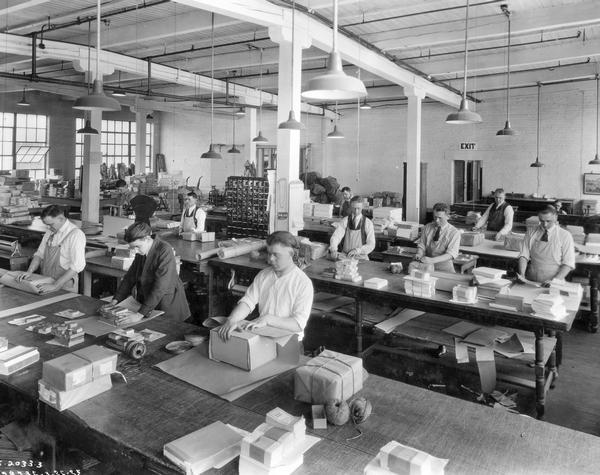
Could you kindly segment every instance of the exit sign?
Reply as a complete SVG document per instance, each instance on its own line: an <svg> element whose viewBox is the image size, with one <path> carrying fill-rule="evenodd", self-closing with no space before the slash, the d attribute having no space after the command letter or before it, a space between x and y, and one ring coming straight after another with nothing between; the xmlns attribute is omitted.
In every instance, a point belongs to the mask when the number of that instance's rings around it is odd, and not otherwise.
<svg viewBox="0 0 600 475"><path fill-rule="evenodd" d="M466 142L462 142L464 143L460 143L460 150L476 150L476 143Z"/></svg>

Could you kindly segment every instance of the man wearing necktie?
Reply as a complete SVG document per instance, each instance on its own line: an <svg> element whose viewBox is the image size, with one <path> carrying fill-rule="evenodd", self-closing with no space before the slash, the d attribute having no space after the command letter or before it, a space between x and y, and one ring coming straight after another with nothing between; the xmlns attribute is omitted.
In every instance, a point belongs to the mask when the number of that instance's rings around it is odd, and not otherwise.
<svg viewBox="0 0 600 475"><path fill-rule="evenodd" d="M338 252L338 247L342 242L342 252L346 253L348 257L353 257L357 259L368 260L368 254L374 250L376 244L373 224L371 220L362 215L363 205L361 196L353 196L350 201L350 215L342 219L331 237L329 250L332 257L336 259Z"/></svg>
<svg viewBox="0 0 600 475"><path fill-rule="evenodd" d="M425 225L417 244L418 249L414 260L426 264L433 264L436 271L455 272L453 264L453 259L457 257L459 253L460 239L460 234L456 228L448 223L450 208L446 203L436 203L433 208L433 221Z"/></svg>
<svg viewBox="0 0 600 475"><path fill-rule="evenodd" d="M570 233L559 226L557 220L557 210L552 206L548 206L538 213L539 227L526 234L518 261L518 279L523 281L525 277L530 280L541 283L547 287L552 279L563 280L571 270L575 268L575 257L573 237Z"/></svg>

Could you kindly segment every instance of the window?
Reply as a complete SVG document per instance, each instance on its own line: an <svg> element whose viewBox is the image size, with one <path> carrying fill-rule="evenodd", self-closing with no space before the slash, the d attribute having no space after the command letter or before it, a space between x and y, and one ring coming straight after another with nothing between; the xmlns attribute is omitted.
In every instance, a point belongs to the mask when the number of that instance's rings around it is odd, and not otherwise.
<svg viewBox="0 0 600 475"><path fill-rule="evenodd" d="M112 165L118 173L118 166L122 163L128 166L135 162L136 150L136 123L131 121L106 120L102 120L101 135L101 141L102 161L110 168ZM153 124L146 122L146 173L152 172L152 162ZM79 176L84 154L84 136L81 134L77 134L76 139L75 163L76 171L76 176ZM78 118L76 121L76 129L81 129L84 125L84 119Z"/></svg>
<svg viewBox="0 0 600 475"><path fill-rule="evenodd" d="M45 178L47 168L48 136L48 117L43 115L12 113L0 113L0 169L4 170L19 169L28 169L30 178L37 179Z"/></svg>

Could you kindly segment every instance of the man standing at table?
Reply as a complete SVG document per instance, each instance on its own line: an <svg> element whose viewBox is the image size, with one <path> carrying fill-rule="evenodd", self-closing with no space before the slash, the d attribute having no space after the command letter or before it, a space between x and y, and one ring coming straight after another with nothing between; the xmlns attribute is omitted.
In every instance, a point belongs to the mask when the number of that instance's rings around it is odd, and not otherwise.
<svg viewBox="0 0 600 475"><path fill-rule="evenodd" d="M538 213L539 225L536 229L527 233L524 240L518 263L518 276L519 280L527 279L541 283L546 287L550 282L553 278L563 280L571 270L575 269L575 254L573 237L569 232L559 226L557 220L557 210L552 206L548 206Z"/></svg>
<svg viewBox="0 0 600 475"><path fill-rule="evenodd" d="M41 275L53 278L55 282L51 284L42 284L38 287L42 293L47 293L62 289L78 293L78 274L85 269L85 252L86 238L84 233L66 218L64 211L58 205L50 205L41 212L41 219L49 229L44 235L40 244L26 272L20 275L17 280L27 280L36 270L41 269Z"/></svg>
<svg viewBox="0 0 600 475"><path fill-rule="evenodd" d="M179 228L179 232L191 232L200 233L205 231L206 212L198 206L197 200L197 196L195 192L189 192L184 200L184 209L181 216L181 220Z"/></svg>
<svg viewBox="0 0 600 475"><path fill-rule="evenodd" d="M340 208L339 212L340 217L345 217L351 215L350 203L352 196L352 190L346 186L341 189L342 195L342 201L340 204Z"/></svg>
<svg viewBox="0 0 600 475"><path fill-rule="evenodd" d="M453 259L457 257L459 253L460 239L460 233L455 227L448 223L450 208L446 203L436 203L433 208L433 221L425 225L417 244L418 249L414 260L426 264L433 264L436 271L455 272L453 264Z"/></svg>
<svg viewBox="0 0 600 475"><path fill-rule="evenodd" d="M495 239L497 241L502 240L505 236L511 232L513 223L514 211L511 205L508 204L505 200L505 191L501 188L497 188L494 193L494 203L489 206L476 224L473 230L477 231L481 229L487 224L487 230L496 232Z"/></svg>
<svg viewBox="0 0 600 475"><path fill-rule="evenodd" d="M311 311L314 291L311 280L295 263L299 249L299 245L295 236L286 231L276 231L267 237L267 252L269 266L258 273L242 298L234 309L225 323L218 331L219 336L226 341L234 330L240 327L241 322L247 318L258 304L259 317L248 324L248 329L270 326L297 333L302 341L304 329L308 321Z"/></svg>
<svg viewBox="0 0 600 475"><path fill-rule="evenodd" d="M369 260L368 256L375 248L376 243L373 224L371 220L362 215L363 205L361 196L353 196L350 201L350 208L351 214L341 220L338 224L336 229L330 239L330 245L329 250L332 257L336 259L338 251L338 247L342 242L342 250L349 257L353 257L357 259Z"/></svg>

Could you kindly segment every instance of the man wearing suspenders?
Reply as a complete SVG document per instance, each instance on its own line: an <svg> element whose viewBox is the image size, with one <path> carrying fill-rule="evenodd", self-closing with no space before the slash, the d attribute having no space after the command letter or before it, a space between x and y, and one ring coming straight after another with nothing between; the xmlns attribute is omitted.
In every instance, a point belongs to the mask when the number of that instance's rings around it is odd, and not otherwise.
<svg viewBox="0 0 600 475"><path fill-rule="evenodd" d="M331 237L329 250L332 257L336 259L338 251L338 246L342 243L342 252L346 253L348 257L353 257L359 259L368 260L368 254L374 250L376 244L373 223L362 214L363 205L361 196L353 196L350 201L350 215L342 219Z"/></svg>
<svg viewBox="0 0 600 475"><path fill-rule="evenodd" d="M199 233L205 231L206 212L197 205L197 195L193 192L189 192L184 201L185 206L182 214L179 228L179 232L194 232Z"/></svg>
<svg viewBox="0 0 600 475"><path fill-rule="evenodd" d="M497 241L502 240L505 236L511 232L513 223L514 209L505 200L505 191L501 188L497 188L494 194L494 198L495 202L488 207L482 217L479 219L474 228L475 231L479 230L487 224L487 230L496 232L495 239Z"/></svg>

